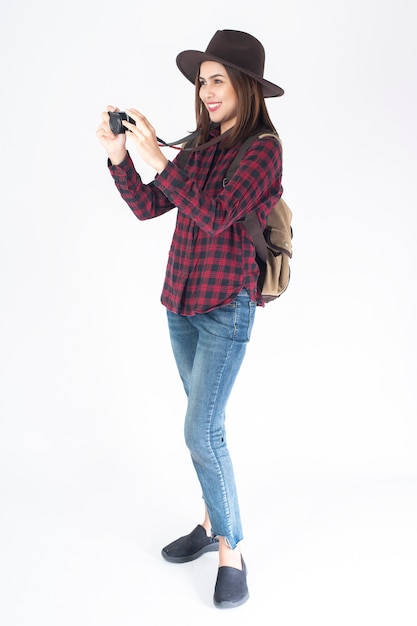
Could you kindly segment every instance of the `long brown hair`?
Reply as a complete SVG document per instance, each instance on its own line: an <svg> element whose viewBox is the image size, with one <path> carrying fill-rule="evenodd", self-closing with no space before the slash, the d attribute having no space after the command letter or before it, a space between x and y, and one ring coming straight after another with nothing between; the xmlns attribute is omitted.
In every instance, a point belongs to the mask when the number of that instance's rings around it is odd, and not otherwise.
<svg viewBox="0 0 417 626"><path fill-rule="evenodd" d="M229 148L241 143L249 136L262 129L267 129L272 132L277 133L269 116L260 83L253 78L240 71L225 65L226 71L237 94L238 103L236 123L220 144L222 148ZM200 86L199 75L197 75L195 86L195 109L197 130L202 131L198 140L198 146L208 140L211 124L208 112L200 98Z"/></svg>

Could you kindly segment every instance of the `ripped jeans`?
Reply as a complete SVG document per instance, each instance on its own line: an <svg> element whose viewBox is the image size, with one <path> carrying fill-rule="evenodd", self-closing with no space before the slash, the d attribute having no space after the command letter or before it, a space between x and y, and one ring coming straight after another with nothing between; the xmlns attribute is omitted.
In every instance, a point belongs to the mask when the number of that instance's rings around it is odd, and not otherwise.
<svg viewBox="0 0 417 626"><path fill-rule="evenodd" d="M225 408L244 357L254 321L256 303L250 300L246 290L242 291L233 302L209 312L192 316L183 316L167 311L170 338L176 362L188 400L184 430L185 438L200 484L211 523L213 534L224 537L233 550L243 538L238 499L232 463L226 442L225 419Z"/></svg>

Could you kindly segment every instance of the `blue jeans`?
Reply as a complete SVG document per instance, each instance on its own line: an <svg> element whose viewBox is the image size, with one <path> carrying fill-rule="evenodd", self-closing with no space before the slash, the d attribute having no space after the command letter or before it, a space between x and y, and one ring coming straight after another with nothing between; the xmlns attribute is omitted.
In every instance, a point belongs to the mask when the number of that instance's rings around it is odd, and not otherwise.
<svg viewBox="0 0 417 626"><path fill-rule="evenodd" d="M167 311L171 342L176 362L188 399L184 431L186 443L199 479L210 520L213 534L224 537L231 548L235 548L237 544L243 537L234 472L226 441L225 422L225 408L237 375L243 360L253 325L256 307L256 303L250 300L246 290L242 291L233 302L206 313L193 316L183 316Z"/></svg>

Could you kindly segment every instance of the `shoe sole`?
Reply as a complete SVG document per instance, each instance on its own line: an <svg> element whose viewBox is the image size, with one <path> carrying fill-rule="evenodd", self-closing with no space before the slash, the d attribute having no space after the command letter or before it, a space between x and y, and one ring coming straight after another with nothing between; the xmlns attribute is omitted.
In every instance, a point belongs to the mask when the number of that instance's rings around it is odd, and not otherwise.
<svg viewBox="0 0 417 626"><path fill-rule="evenodd" d="M171 556L163 550L161 552L162 557L169 562L176 563L183 563L190 562L198 558L207 552L214 552L219 550L219 543L217 540L216 542L208 545L202 548L198 551L190 555L182 556Z"/></svg>
<svg viewBox="0 0 417 626"><path fill-rule="evenodd" d="M236 608L244 604L249 598L249 593L247 593L243 598L236 602L225 601L219 602L217 602L214 598L213 600L215 607L221 609Z"/></svg>

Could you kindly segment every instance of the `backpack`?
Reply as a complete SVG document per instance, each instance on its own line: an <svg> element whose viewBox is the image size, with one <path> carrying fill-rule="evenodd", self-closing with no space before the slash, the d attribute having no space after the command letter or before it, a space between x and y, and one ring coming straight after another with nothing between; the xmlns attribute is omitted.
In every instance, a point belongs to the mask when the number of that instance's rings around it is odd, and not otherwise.
<svg viewBox="0 0 417 626"><path fill-rule="evenodd" d="M256 258L260 271L258 283L263 299L267 303L276 299L287 289L290 279L290 260L292 256L292 242L293 232L291 224L292 220L292 212L282 196L275 205L268 217L264 231L262 230L255 211L245 217L243 221L256 249ZM225 187L236 171L245 153L255 139L271 136L280 141L277 134L269 132L261 132L246 139L229 167L223 180L223 186ZM183 168L189 155L191 142L184 144L188 147L181 152L178 162L179 166ZM196 133L183 139L195 139Z"/></svg>
<svg viewBox="0 0 417 626"><path fill-rule="evenodd" d="M260 270L260 274L258 282L264 301L267 303L276 299L287 289L290 279L290 260L292 256L292 242L293 232L291 224L292 220L292 212L282 196L274 206L267 219L265 230L263 232L255 212L248 215L244 220L244 224L252 239L256 250L256 257ZM271 136L280 141L276 134L269 132L265 132L247 138L229 167L223 182L223 187L227 184L237 169L244 154L255 139Z"/></svg>

